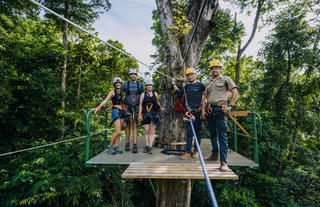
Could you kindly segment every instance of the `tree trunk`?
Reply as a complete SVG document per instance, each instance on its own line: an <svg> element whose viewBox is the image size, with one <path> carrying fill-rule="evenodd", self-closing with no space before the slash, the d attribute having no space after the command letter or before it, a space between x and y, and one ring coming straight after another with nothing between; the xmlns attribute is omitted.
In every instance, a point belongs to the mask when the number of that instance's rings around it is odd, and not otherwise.
<svg viewBox="0 0 320 207"><path fill-rule="evenodd" d="M82 57L80 57L80 61L79 74L78 85L77 90L77 94L76 98L78 104L79 103L81 90L81 83L82 67ZM75 120L74 123L74 130L76 130L77 122L77 120Z"/></svg>
<svg viewBox="0 0 320 207"><path fill-rule="evenodd" d="M65 110L65 102L66 96L65 98L66 88L66 84L67 66L67 60L68 56L67 52L68 48L68 22L64 21L63 26L63 39L64 53L65 51L63 65L61 76L61 85L64 95L63 94L63 99L61 103L62 110ZM62 119L61 132L62 137L64 137L65 129L65 120L63 115ZM65 13L64 17L68 19L69 9L69 5L66 1L65 6Z"/></svg>
<svg viewBox="0 0 320 207"><path fill-rule="evenodd" d="M188 43L190 40L192 32L184 36L179 38L179 43L176 45L177 36L167 28L177 25L173 18L173 14L171 8L171 4L169 0L156 0L157 5L160 16L160 23L163 36L166 36L165 43L166 55L167 53L166 62L167 67L166 71L167 75L174 77L177 75L182 73L183 69L182 64L185 53L187 49ZM175 98L172 94L171 86L171 81L164 77L162 78L162 91L161 102L163 106L169 109L172 113L161 116L161 122L162 124L159 129L159 140L167 142L170 140L185 141L185 130L180 130L185 128L185 124L183 122L183 116L184 115L172 112L175 104ZM203 13L189 51L188 57L185 61L185 67L196 67L200 59L204 45L213 27L212 18L217 7L216 1L208 1ZM191 1L191 5L187 17L189 21L195 23L201 7L201 1Z"/></svg>
<svg viewBox="0 0 320 207"><path fill-rule="evenodd" d="M191 196L191 180L177 180L169 179L171 180L162 179L158 179L157 182L157 194L156 207L188 207L190 206Z"/></svg>
<svg viewBox="0 0 320 207"><path fill-rule="evenodd" d="M235 82L238 87L240 80L240 72L241 56L240 52L241 50L241 42L240 40L238 47L238 49L236 61L236 69L235 73L236 71L236 75Z"/></svg>
<svg viewBox="0 0 320 207"><path fill-rule="evenodd" d="M204 45L214 25L213 17L218 6L217 0L208 0L205 6L204 11L201 16L197 29L190 47L189 54L185 54L192 35L192 31L183 36L176 35L173 30L167 29L176 26L176 23L173 17L172 9L170 0L156 0L157 7L159 14L161 28L165 43L166 61L166 74L172 77L176 77L176 75L180 74L184 76L183 61L185 67L196 67L200 59ZM172 140L181 141L186 141L185 125L183 121L183 114L173 112L173 110L175 103L175 96L172 95L171 80L169 80L165 77L163 77L161 90L162 88L161 104L172 113L161 116L161 124L159 128L159 141L168 143ZM158 180L157 206L190 206L191 190L191 185L189 180L186 185L180 182L182 181L168 181ZM195 25L203 2L198 0L190 0L189 2L190 6L187 12L187 19ZM186 60L182 59L186 55Z"/></svg>

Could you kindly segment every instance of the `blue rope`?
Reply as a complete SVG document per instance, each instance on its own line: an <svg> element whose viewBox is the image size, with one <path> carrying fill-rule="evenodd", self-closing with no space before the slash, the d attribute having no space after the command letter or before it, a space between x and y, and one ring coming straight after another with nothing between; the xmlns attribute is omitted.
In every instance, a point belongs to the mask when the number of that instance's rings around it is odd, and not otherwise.
<svg viewBox="0 0 320 207"><path fill-rule="evenodd" d="M218 206L214 192L209 178L208 173L206 169L204 161L199 144L197 138L194 128L193 123L194 119L192 118L188 118L189 121L194 135L196 147L198 152L199 156L203 171L205 178L206 183L209 193L210 200L211 204L212 207L218 207Z"/></svg>

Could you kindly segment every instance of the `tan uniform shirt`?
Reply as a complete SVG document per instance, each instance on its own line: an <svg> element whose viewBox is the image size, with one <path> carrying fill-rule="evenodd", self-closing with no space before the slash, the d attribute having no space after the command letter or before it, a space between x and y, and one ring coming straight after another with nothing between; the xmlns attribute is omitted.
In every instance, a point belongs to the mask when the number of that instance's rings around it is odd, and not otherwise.
<svg viewBox="0 0 320 207"><path fill-rule="evenodd" d="M204 94L208 95L207 96L207 103L210 104L215 104L222 101L227 102L228 96L228 94L230 90L237 87L236 85L230 77L224 76L219 76L217 79L213 80L211 80L207 85Z"/></svg>

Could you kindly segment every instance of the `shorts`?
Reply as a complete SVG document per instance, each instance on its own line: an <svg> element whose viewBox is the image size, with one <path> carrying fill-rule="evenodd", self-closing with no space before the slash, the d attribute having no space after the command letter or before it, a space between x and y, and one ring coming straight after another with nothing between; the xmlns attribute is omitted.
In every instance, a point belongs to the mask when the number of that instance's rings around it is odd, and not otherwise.
<svg viewBox="0 0 320 207"><path fill-rule="evenodd" d="M138 105L126 105L127 111L127 115L125 119L127 123L129 123L133 121L138 122Z"/></svg>
<svg viewBox="0 0 320 207"><path fill-rule="evenodd" d="M153 113L152 112L148 113L145 113L143 116L142 123L141 121L142 125L151 124L151 123L157 126L159 123L159 118L157 113Z"/></svg>
<svg viewBox="0 0 320 207"><path fill-rule="evenodd" d="M111 120L124 119L125 119L125 111L123 110L121 110L117 108L114 108L112 109Z"/></svg>

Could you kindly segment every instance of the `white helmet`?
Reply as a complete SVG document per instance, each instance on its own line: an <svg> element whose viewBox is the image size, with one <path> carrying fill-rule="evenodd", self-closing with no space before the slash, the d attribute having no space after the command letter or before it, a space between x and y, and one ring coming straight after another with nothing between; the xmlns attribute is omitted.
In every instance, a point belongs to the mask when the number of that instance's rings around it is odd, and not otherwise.
<svg viewBox="0 0 320 207"><path fill-rule="evenodd" d="M129 72L129 74L137 74L137 70L135 68L131 68Z"/></svg>
<svg viewBox="0 0 320 207"><path fill-rule="evenodd" d="M153 87L154 84L152 79L149 79L145 81L145 85L152 85Z"/></svg>
<svg viewBox="0 0 320 207"><path fill-rule="evenodd" d="M113 81L113 84L118 83L116 82L123 83L121 78L119 77L115 77Z"/></svg>

